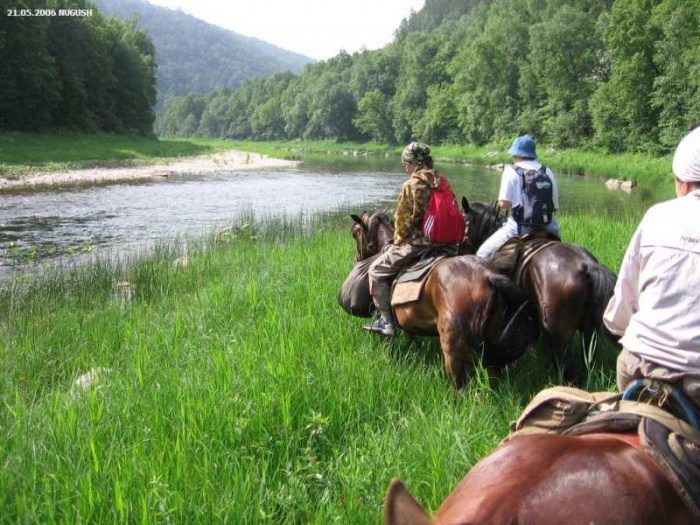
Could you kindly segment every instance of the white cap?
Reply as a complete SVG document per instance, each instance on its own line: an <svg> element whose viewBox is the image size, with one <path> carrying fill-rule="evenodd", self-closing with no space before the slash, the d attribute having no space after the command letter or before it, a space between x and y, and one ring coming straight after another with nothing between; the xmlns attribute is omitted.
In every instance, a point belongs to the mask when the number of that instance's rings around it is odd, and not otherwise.
<svg viewBox="0 0 700 525"><path fill-rule="evenodd" d="M683 138L677 146L673 159L672 168L673 172L681 181L688 182L700 182L700 127L697 127Z"/></svg>

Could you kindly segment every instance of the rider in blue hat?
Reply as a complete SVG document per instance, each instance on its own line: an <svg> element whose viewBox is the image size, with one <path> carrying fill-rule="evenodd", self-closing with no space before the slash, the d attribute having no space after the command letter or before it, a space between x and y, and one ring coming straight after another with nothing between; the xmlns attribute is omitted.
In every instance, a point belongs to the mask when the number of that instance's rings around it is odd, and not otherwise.
<svg viewBox="0 0 700 525"><path fill-rule="evenodd" d="M560 238L560 227L554 212L559 208L559 194L554 172L537 161L536 144L533 138L526 134L516 138L508 152L513 157L513 164L505 166L502 176L498 198L500 208L509 212L507 220L502 227L493 234L481 245L475 255L487 259L512 237L526 234L537 228L543 229Z"/></svg>

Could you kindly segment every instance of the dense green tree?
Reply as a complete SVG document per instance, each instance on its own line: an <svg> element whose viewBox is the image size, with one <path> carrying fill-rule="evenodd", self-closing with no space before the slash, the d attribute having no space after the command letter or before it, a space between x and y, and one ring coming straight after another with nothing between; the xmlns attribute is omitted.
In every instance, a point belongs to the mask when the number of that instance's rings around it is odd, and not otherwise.
<svg viewBox="0 0 700 525"><path fill-rule="evenodd" d="M55 59L49 52L46 45L46 35L50 22L48 18L36 17L5 16L8 9L20 10L37 8L46 4L40 1L25 0L14 1L0 0L2 22L0 26L0 129L33 130L51 126L51 112L61 96L56 84L57 72Z"/></svg>
<svg viewBox="0 0 700 525"><path fill-rule="evenodd" d="M61 129L119 131L151 133L154 119L153 108L155 100L155 50L147 36L128 24L105 18L89 3L83 0L21 1L10 4L5 0L1 0L3 12L0 30L0 129L23 130ZM23 10L91 9L90 16L5 16Z"/></svg>
<svg viewBox="0 0 700 525"><path fill-rule="evenodd" d="M197 94L192 94L182 98L172 97L165 102L163 110L163 117L159 122L158 132L164 135L174 137L193 135L197 132L201 118L205 110L206 104L206 96Z"/></svg>
<svg viewBox="0 0 700 525"><path fill-rule="evenodd" d="M469 141L479 144L487 142L497 136L511 135L518 126L518 117L521 104L519 97L519 82L521 71L528 63L529 41L529 17L526 0L507 0L492 4L489 10L475 10L474 14L483 18L483 25L479 23L473 24L466 44L459 52L452 67L455 71L455 89L462 94L459 102L459 121L463 136ZM525 128L531 128L533 123L526 123Z"/></svg>
<svg viewBox="0 0 700 525"><path fill-rule="evenodd" d="M658 111L659 119L659 142L668 149L674 147L678 140L690 127L699 123L700 117L700 4L674 0L669 0L660 5L654 13L654 22L664 35L657 44L654 60L659 72L654 80L651 101L652 107Z"/></svg>
<svg viewBox="0 0 700 525"><path fill-rule="evenodd" d="M395 132L395 139L400 143L416 138L420 138L422 130L419 123L424 118L428 96L428 89L431 85L442 82L447 80L446 63L436 59L440 50L440 40L432 33L413 33L406 36L401 43L402 52L398 78L396 84L396 91L392 101L393 118L392 122Z"/></svg>
<svg viewBox="0 0 700 525"><path fill-rule="evenodd" d="M592 132L588 101L596 86L593 74L596 69L598 52L602 49L602 43L597 40L594 19L576 7L564 5L547 20L530 26L530 68L527 73L534 76L542 96L538 103L538 115L542 119L541 130L555 145L576 146L579 140L587 138Z"/></svg>
<svg viewBox="0 0 700 525"><path fill-rule="evenodd" d="M224 137L226 128L229 118L228 114L233 93L231 88L226 87L213 93L206 98L206 105L201 116L198 129L197 134L206 136L219 137Z"/></svg>
<svg viewBox="0 0 700 525"><path fill-rule="evenodd" d="M658 110L652 106L652 94L654 81L658 71L654 61L656 43L662 35L651 19L654 6L659 4L661 0L617 0L612 7L605 35L605 42L612 65L609 81L600 87L592 97L591 104L597 142L615 151L630 150L650 151L654 149L657 139Z"/></svg>
<svg viewBox="0 0 700 525"><path fill-rule="evenodd" d="M389 109L389 98L378 89L367 92L358 104L358 116L353 122L357 129L371 140L382 143L394 143L394 131L391 122L391 115Z"/></svg>

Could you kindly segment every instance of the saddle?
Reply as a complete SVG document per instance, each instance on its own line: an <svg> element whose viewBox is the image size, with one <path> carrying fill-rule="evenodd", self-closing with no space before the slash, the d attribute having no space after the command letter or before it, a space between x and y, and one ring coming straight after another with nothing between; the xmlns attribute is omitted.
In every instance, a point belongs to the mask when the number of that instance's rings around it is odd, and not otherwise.
<svg viewBox="0 0 700 525"><path fill-rule="evenodd" d="M445 246L438 246L427 249L418 261L401 272L394 281L392 289L391 303L392 307L420 300L425 283L432 270L438 262L443 259L457 255L456 251Z"/></svg>
<svg viewBox="0 0 700 525"><path fill-rule="evenodd" d="M638 384L633 385L639 392L612 393L606 392L591 393L573 387L555 387L543 390L534 397L517 420L511 424L507 441L519 435L537 433L557 433L565 435L582 435L600 433L633 433L638 435L642 447L657 463L698 521L700 521L700 429L696 426L697 416L693 408L691 414L687 408L668 401L672 398L681 399L672 386L649 380L642 380L640 389Z"/></svg>
<svg viewBox="0 0 700 525"><path fill-rule="evenodd" d="M543 229L534 231L522 236L517 236L510 239L493 254L490 263L501 273L510 277L515 283L519 285L524 269L532 257L542 249L550 245L555 242L560 242L559 238L546 230Z"/></svg>

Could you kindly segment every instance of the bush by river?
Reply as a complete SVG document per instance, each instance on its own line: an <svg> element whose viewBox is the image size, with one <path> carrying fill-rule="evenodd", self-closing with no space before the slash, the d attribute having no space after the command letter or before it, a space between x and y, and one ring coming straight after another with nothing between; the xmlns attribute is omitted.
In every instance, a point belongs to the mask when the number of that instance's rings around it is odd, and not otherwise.
<svg viewBox="0 0 700 525"><path fill-rule="evenodd" d="M508 425L536 391L561 379L545 372L542 354L536 348L510 369L500 382L489 386L477 369L468 388L458 399L446 379L436 339L400 336L387 343L360 329L362 320L345 315L336 302L337 290L352 265L353 250L347 217L330 215L239 224L215 235L190 242L184 252L175 241L130 264L100 259L91 264L57 270L38 281L20 279L4 283L0 298L0 354L4 367L0 388L3 410L0 419L0 504L5 522L76 523L86 522L261 523L378 523L385 489L393 476L401 477L426 507L434 510L468 468L506 436ZM615 272L638 218L605 222L590 216L561 215L569 240L586 245ZM590 371L589 391L614 388L611 348L603 347L605 358Z"/></svg>

